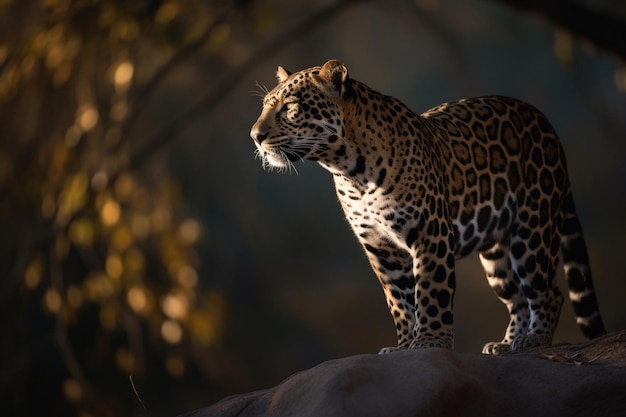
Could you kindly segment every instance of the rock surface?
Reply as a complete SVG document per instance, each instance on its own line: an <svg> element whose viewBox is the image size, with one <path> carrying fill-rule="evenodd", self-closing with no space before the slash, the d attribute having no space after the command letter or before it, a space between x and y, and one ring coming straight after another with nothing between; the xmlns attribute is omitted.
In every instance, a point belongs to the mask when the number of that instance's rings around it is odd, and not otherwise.
<svg viewBox="0 0 626 417"><path fill-rule="evenodd" d="M555 346L522 353L494 356L456 353L439 349L430 349L398 352L386 355L361 355L326 362L308 370L294 374L274 388L225 398L212 406L184 414L180 417L248 417L273 416L323 417L374 416L396 417L437 416L546 416L555 417L626 416L626 331L610 334L584 344Z"/></svg>

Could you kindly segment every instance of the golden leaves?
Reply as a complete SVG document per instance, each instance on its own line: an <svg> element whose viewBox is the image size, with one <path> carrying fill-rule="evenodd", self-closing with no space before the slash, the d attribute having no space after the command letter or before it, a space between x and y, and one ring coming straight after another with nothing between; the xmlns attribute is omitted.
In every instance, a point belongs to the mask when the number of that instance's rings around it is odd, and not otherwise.
<svg viewBox="0 0 626 417"><path fill-rule="evenodd" d="M69 227L68 235L70 240L74 245L81 246L91 246L94 242L96 238L96 233L95 226L92 220L88 218L79 218L72 221Z"/></svg>
<svg viewBox="0 0 626 417"><path fill-rule="evenodd" d="M67 335L75 329L82 333L87 326L99 348L108 351L102 366L117 367L121 372L142 374L144 355L158 353L162 367L173 377L181 377L187 369L186 354L197 347L215 346L220 343L226 306L224 296L201 287L195 245L203 238L204 230L198 219L186 217L181 205L181 193L164 159L144 170L130 166L131 150L146 139L144 133L128 130L127 120L138 111L135 99L156 67L151 57L161 60L182 44L198 38L211 48L221 48L230 39L232 27L225 22L208 31L214 21L211 5L183 0L163 1L153 15L137 15L134 2L76 2L47 0L46 5L38 3L32 20L24 19L24 28L8 44L0 43L0 101L11 113L5 118L14 122L8 129L19 137L0 146L0 185L20 183L10 191L36 237L31 258L22 261L20 289L38 301L38 310L53 320L57 344L72 376L64 380L61 392L70 403L84 403L91 392L88 372L79 372L83 354L73 357L72 349L96 349ZM158 41L145 35L159 33ZM170 30L175 36L161 36Z"/></svg>
<svg viewBox="0 0 626 417"><path fill-rule="evenodd" d="M139 36L140 30L140 26L138 22L134 19L129 17L122 17L112 22L110 29L110 36L112 40L117 40L128 41L133 40Z"/></svg>
<svg viewBox="0 0 626 417"><path fill-rule="evenodd" d="M105 269L106 273L111 277L115 279L119 279L124 271L124 265L120 256L116 254L111 254L106 258Z"/></svg>
<svg viewBox="0 0 626 417"><path fill-rule="evenodd" d="M560 62L566 65L570 65L573 61L574 51L574 39L570 32L562 29L557 29L554 33L554 43L553 50L556 57Z"/></svg>
<svg viewBox="0 0 626 417"><path fill-rule="evenodd" d="M88 102L83 102L78 108L76 114L76 126L80 128L83 132L87 132L93 129L96 125L99 117L99 113L96 107L92 103Z"/></svg>
<svg viewBox="0 0 626 417"><path fill-rule="evenodd" d="M155 15L155 22L160 25L166 25L175 19L179 13L181 8L180 2L176 1L167 1L162 4L157 11Z"/></svg>
<svg viewBox="0 0 626 417"><path fill-rule="evenodd" d="M160 328L162 337L167 343L172 344L177 344L181 341L183 334L183 329L177 321L168 319L163 321Z"/></svg>
<svg viewBox="0 0 626 417"><path fill-rule="evenodd" d="M195 288L198 283L198 275L195 269L188 265L182 265L178 270L176 274L176 280L183 288L191 290Z"/></svg>
<svg viewBox="0 0 626 417"><path fill-rule="evenodd" d="M38 287L41 281L43 270L43 266L41 260L35 257L28 265L25 269L23 276L23 281L24 285L27 290L33 290Z"/></svg>
<svg viewBox="0 0 626 417"><path fill-rule="evenodd" d="M52 73L52 77L53 85L60 86L66 83L71 76L75 60L81 51L82 46L82 38L75 33L72 33L64 24L58 23L48 29L44 29L38 32L34 37L31 46L30 52L24 56L21 66L22 73L28 78L37 74L38 67L38 62L43 63L43 66Z"/></svg>
<svg viewBox="0 0 626 417"><path fill-rule="evenodd" d="M101 221L104 226L113 226L119 222L121 214L121 208L119 204L115 200L111 199L107 199L103 205L100 211L100 215Z"/></svg>
<svg viewBox="0 0 626 417"><path fill-rule="evenodd" d="M200 225L197 220L193 219L185 219L180 225L178 229L178 235L183 244L192 245L196 243L200 238L201 234L201 230Z"/></svg>
<svg viewBox="0 0 626 417"><path fill-rule="evenodd" d="M208 48L215 48L219 47L225 43L229 38L231 34L231 28L229 24L225 23L221 23L215 27L209 39Z"/></svg>
<svg viewBox="0 0 626 417"><path fill-rule="evenodd" d="M60 295L58 291L54 288L50 288L45 291L42 301L44 309L51 313L57 313L61 310L62 304L62 300Z"/></svg>
<svg viewBox="0 0 626 417"><path fill-rule="evenodd" d="M117 65L113 73L113 82L117 91L120 92L125 92L130 85L134 72L134 65L130 61L126 60Z"/></svg>
<svg viewBox="0 0 626 417"><path fill-rule="evenodd" d="M180 320L184 319L187 315L190 307L188 298L183 293L177 292L179 293L170 293L164 297L161 303L162 312L171 319Z"/></svg>
<svg viewBox="0 0 626 417"><path fill-rule="evenodd" d="M141 286L137 285L131 287L126 294L126 300L129 305L136 313L141 314L145 314L149 313L150 307L152 304L150 295L146 289Z"/></svg>
<svg viewBox="0 0 626 417"><path fill-rule="evenodd" d="M87 202L88 198L88 186L89 182L86 173L82 172L77 172L65 180L57 202L57 222L64 225L70 218L74 214L83 208Z"/></svg>

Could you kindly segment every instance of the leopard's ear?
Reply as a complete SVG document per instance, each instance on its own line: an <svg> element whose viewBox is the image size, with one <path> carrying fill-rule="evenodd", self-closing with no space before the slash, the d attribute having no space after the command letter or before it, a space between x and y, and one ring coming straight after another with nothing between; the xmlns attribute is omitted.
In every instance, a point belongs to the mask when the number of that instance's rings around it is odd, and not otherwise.
<svg viewBox="0 0 626 417"><path fill-rule="evenodd" d="M289 78L289 77L292 73L286 70L281 66L278 66L277 72L276 73L276 77L279 83L283 82L284 81Z"/></svg>
<svg viewBox="0 0 626 417"><path fill-rule="evenodd" d="M345 65L341 62L337 60L329 60L321 67L320 72L320 77L332 83L333 85L338 86L346 81L348 77L348 71Z"/></svg>
<svg viewBox="0 0 626 417"><path fill-rule="evenodd" d="M325 83L327 87L342 96L346 90L346 86L349 79L348 75L348 71L345 65L341 62L337 60L328 60L321 68L319 72L319 78Z"/></svg>

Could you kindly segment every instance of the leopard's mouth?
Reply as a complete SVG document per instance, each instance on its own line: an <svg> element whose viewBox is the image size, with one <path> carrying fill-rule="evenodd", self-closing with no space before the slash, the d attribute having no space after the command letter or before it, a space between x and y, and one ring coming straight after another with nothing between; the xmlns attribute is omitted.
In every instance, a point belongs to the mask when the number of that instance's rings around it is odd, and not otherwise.
<svg viewBox="0 0 626 417"><path fill-rule="evenodd" d="M284 168L288 166L290 161L282 154L278 152L272 151L264 151L261 155L264 162L270 166L278 168Z"/></svg>
<svg viewBox="0 0 626 417"><path fill-rule="evenodd" d="M282 147L281 151L290 162L295 162L304 160L307 155L308 155L310 149L306 149L289 147L287 149L283 148Z"/></svg>
<svg viewBox="0 0 626 417"><path fill-rule="evenodd" d="M257 154L261 159L263 161L264 167L284 168L293 167L293 163L299 161L304 160L309 152L309 149L298 148L287 145L289 144L284 144L277 146L269 146L265 144L256 144L257 148Z"/></svg>

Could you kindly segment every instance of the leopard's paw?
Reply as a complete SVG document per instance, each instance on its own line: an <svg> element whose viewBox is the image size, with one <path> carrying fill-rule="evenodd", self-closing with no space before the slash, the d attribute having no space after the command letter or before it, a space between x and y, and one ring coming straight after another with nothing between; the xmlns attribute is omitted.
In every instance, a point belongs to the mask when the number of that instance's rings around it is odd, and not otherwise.
<svg viewBox="0 0 626 417"><path fill-rule="evenodd" d="M511 352L511 344L506 342L490 342L485 344L482 350L483 354L493 355L497 355Z"/></svg>
<svg viewBox="0 0 626 417"><path fill-rule="evenodd" d="M522 336L515 337L511 343L510 351L514 352L518 352L527 349L535 347L546 346L550 346L552 342L552 337L548 335L542 334L536 334L533 333Z"/></svg>
<svg viewBox="0 0 626 417"><path fill-rule="evenodd" d="M386 354L387 354L398 351L402 350L404 350L398 347L383 347L385 348L381 348L378 353L379 355Z"/></svg>
<svg viewBox="0 0 626 417"><path fill-rule="evenodd" d="M442 338L432 337L421 337L414 340L409 347L409 349L439 348L451 350L453 349L453 340L450 338Z"/></svg>

